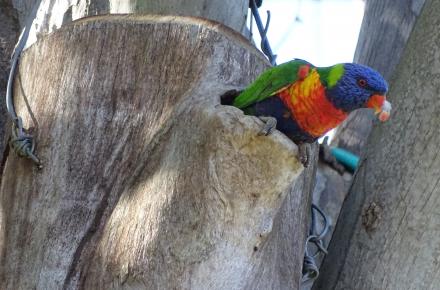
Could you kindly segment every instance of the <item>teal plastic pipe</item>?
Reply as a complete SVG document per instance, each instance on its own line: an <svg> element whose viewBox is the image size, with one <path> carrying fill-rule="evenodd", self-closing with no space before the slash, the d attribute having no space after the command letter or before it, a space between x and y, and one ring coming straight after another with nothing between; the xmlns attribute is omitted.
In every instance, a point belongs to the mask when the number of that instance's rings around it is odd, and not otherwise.
<svg viewBox="0 0 440 290"><path fill-rule="evenodd" d="M332 147L330 150L331 154L336 158L336 160L342 164L348 169L353 172L355 171L359 163L359 157L356 155L347 150L340 148L336 147Z"/></svg>

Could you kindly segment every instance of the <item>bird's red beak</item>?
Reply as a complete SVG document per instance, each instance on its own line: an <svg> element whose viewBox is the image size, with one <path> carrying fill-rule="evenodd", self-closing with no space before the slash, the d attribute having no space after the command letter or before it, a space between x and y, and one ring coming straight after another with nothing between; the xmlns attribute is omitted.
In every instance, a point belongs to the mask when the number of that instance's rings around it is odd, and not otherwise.
<svg viewBox="0 0 440 290"><path fill-rule="evenodd" d="M368 108L372 108L374 111L376 115L378 115L379 120L383 122L388 120L390 116L391 106L391 104L387 101L385 96L376 94L376 95L371 96L369 100L367 101L366 106Z"/></svg>

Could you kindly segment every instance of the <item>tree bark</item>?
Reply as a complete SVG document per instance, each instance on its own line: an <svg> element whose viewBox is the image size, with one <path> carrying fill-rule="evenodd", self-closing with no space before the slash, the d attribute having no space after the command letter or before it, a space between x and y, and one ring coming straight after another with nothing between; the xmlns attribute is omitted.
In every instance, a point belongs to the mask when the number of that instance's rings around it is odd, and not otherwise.
<svg viewBox="0 0 440 290"><path fill-rule="evenodd" d="M10 125L6 108L6 104L4 98L6 94L6 88L10 65L10 60L13 49L19 30L19 26L16 12L9 1L1 0L0 3L0 99L1 97L0 106L0 156L2 156L7 144L7 138L5 138L7 130ZM3 165L0 163L0 172Z"/></svg>
<svg viewBox="0 0 440 290"><path fill-rule="evenodd" d="M440 58L439 49L440 39L439 24L440 2L428 0L416 24L400 62L390 93L390 98L394 106L394 115L390 122L374 129L367 146L366 158L362 163L356 175L350 192L344 204L338 224L322 269L322 274L318 280L315 289L438 289L440 282L440 246L439 227L440 223L439 148L440 137L438 129L440 110L440 102L438 97L440 93Z"/></svg>
<svg viewBox="0 0 440 290"><path fill-rule="evenodd" d="M39 5L39 9L35 18L29 38L27 43L27 47L34 43L38 38L52 32L66 24L84 17L109 14L146 14L175 15L201 17L219 22L243 34L246 32L246 22L249 0L225 0L219 1L197 0L167 0L163 1L151 0L68 0L61 1L55 0L12 0L18 12L21 27L25 26L28 15L35 5Z"/></svg>
<svg viewBox="0 0 440 290"><path fill-rule="evenodd" d="M0 289L298 289L299 285L310 204L310 193L313 183L314 166L304 171L296 156L297 147L279 132L267 136L256 136L262 125L258 119L245 115L238 109L219 105L219 98L226 90L243 88L269 66L264 57L240 35L219 24L200 19L169 16L108 16L89 18L75 22L40 40L24 53L15 86L16 107L27 127L33 127L37 137L37 151L45 167L39 172L29 160L20 159L11 153L6 156L0 191Z"/></svg>
<svg viewBox="0 0 440 290"><path fill-rule="evenodd" d="M415 22L425 1L426 0L370 0L366 2L364 17L354 58L355 62L368 65L379 71L386 79L391 80L393 73L402 53ZM332 145L348 149L358 155L362 154L368 137L372 129L374 116L370 110L360 110L350 115L344 123L338 127L332 142Z"/></svg>

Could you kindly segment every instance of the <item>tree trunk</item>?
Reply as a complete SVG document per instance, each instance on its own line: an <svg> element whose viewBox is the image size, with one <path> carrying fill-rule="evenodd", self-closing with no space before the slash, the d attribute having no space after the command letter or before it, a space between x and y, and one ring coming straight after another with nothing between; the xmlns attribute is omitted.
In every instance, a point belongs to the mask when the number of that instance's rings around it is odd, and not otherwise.
<svg viewBox="0 0 440 290"><path fill-rule="evenodd" d="M28 15L35 5L40 5L29 37L28 46L35 42L37 38L52 32L66 24L84 17L91 16L109 14L137 14L142 13L168 15L175 15L201 17L219 22L235 30L244 34L246 30L246 20L249 0L225 0L219 1L197 0L167 0L163 1L151 0L68 0L61 1L54 0L12 0L18 12L21 25L23 27L27 19Z"/></svg>
<svg viewBox="0 0 440 290"><path fill-rule="evenodd" d="M8 118L4 97L6 94L6 88L10 65L10 59L19 30L19 26L16 12L9 1L4 0L0 0L0 100L0 156L2 156L7 144L6 132L11 124ZM3 165L4 164L0 164L0 172Z"/></svg>
<svg viewBox="0 0 440 290"><path fill-rule="evenodd" d="M354 58L355 62L365 64L370 66L381 72L386 79L391 80L394 71L414 25L416 19L420 12L425 0L370 0L366 1L365 12L357 47ZM367 110L359 110L350 115L347 119L337 130L333 139L332 144L339 147L345 148L356 154L361 155L368 137L371 131L374 117L371 111Z"/></svg>
<svg viewBox="0 0 440 290"><path fill-rule="evenodd" d="M40 172L28 160L19 159L12 153L6 156L0 191L0 278L2 289L299 289L314 167L304 171L296 156L297 147L278 131L269 136L256 136L262 125L258 119L245 115L238 109L219 105L219 98L226 90L244 87L269 65L263 56L240 35L217 23L193 18L162 16L108 16L87 18L64 27L39 41L24 53L15 86L16 106L27 127L35 127L39 154L45 166Z"/></svg>
<svg viewBox="0 0 440 290"><path fill-rule="evenodd" d="M366 158L357 173L349 195L344 204L338 224L322 269L322 273L314 289L439 289L440 281L440 237L439 233L440 217L439 148L440 136L438 130L440 110L440 102L438 97L440 93L440 56L439 51L440 37L439 24L440 2L428 0L411 35L400 63L389 95L394 107L394 114L390 122L374 129L367 146Z"/></svg>

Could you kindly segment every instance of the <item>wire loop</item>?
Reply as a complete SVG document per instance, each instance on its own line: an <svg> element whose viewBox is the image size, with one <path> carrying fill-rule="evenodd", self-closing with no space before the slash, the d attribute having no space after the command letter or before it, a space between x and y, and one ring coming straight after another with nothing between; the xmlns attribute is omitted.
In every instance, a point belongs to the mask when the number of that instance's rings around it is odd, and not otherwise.
<svg viewBox="0 0 440 290"><path fill-rule="evenodd" d="M316 204L312 203L311 210L311 225L309 231L309 235L306 240L305 247L305 251L303 265L303 272L302 283L306 283L315 279L319 276L319 269L317 265L315 260L321 253L326 254L328 253L326 247L325 249L324 240L325 236L328 234L330 225L329 219L326 215ZM316 212L320 215L323 221L323 228L319 234L318 231ZM310 253L309 248L310 244L312 244L316 247L316 251L312 254Z"/></svg>
<svg viewBox="0 0 440 290"><path fill-rule="evenodd" d="M26 133L23 127L21 118L17 117L14 121L12 131L12 136L10 141L10 145L14 151L18 156L31 159L35 163L39 169L43 169L41 163L39 159L35 154L35 143L34 139L32 135Z"/></svg>

